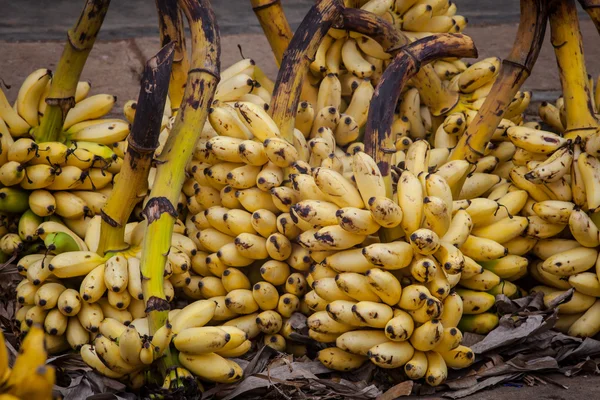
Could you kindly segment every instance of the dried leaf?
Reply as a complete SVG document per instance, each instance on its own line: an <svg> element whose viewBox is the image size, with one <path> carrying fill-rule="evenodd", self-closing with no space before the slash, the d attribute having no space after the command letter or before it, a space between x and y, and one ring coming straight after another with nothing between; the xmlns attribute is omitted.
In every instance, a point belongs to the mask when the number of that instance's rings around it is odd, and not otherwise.
<svg viewBox="0 0 600 400"><path fill-rule="evenodd" d="M399 397L409 396L412 392L413 387L415 382L411 380L407 380L398 384L394 386L383 394L379 396L376 400L393 400Z"/></svg>

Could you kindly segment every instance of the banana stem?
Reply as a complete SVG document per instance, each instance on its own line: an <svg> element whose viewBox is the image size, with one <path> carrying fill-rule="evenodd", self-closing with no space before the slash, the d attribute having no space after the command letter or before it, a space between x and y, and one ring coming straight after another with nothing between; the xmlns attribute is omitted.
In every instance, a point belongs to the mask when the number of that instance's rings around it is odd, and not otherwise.
<svg viewBox="0 0 600 400"><path fill-rule="evenodd" d="M578 0L583 9L587 12L589 16L592 20L600 34L600 0Z"/></svg>
<svg viewBox="0 0 600 400"><path fill-rule="evenodd" d="M386 192L391 198L392 192L392 183L390 177L390 164L391 156L395 151L394 135L391 128L393 121L395 108L403 88L410 79L419 71L421 67L439 58L452 57L477 57L477 51L471 38L461 34L439 34L418 40L400 49L383 74L375 90L369 110L364 139L366 153L372 156L377 163L380 171L386 182Z"/></svg>
<svg viewBox="0 0 600 400"><path fill-rule="evenodd" d="M489 94L474 119L468 127L450 156L450 160L457 160L464 159L472 163L476 162L484 153L486 147L501 120L508 105L529 75L537 59L544 37L547 18L547 8L545 0L521 0L521 16L516 39L510 54L502 63L498 76L495 81Z"/></svg>
<svg viewBox="0 0 600 400"><path fill-rule="evenodd" d="M158 161L155 181L148 200L143 212L148 224L144 239L141 260L141 270L143 281L143 291L148 315L150 335L154 334L166 321L170 303L166 301L163 286L163 277L166 258L170 247L173 228L177 215L176 206L185 178L185 167L191 158L193 149L203 129L219 78L220 62L220 41L214 15L209 0L179 0L179 4L187 19L190 27L192 44L191 67L188 74L183 100L172 130Z"/></svg>
<svg viewBox="0 0 600 400"><path fill-rule="evenodd" d="M278 67L279 67L282 61L284 53L288 46L292 38L293 34L289 24L284 13L280 0L250 0L254 12L270 45Z"/></svg>
<svg viewBox="0 0 600 400"><path fill-rule="evenodd" d="M594 116L591 94L589 90L588 81L583 51L583 46L575 2L574 0L551 0L549 7L549 15L551 34L551 43L554 48L564 97L566 116L565 138L573 139L579 136L586 137L594 133L598 127L598 123Z"/></svg>
<svg viewBox="0 0 600 400"><path fill-rule="evenodd" d="M187 79L187 73L189 69L189 61L188 54L186 50L185 35L183 16L181 11L177 5L177 0L156 0L156 6L158 13L161 47L171 42L175 43L175 54L174 54L169 87L169 95L171 103L171 108L175 110L179 109L183 98Z"/></svg>
<svg viewBox="0 0 600 400"><path fill-rule="evenodd" d="M68 31L67 41L52 80L50 91L46 100L47 106L39 126L34 135L37 142L57 141L61 135L63 124L68 112L75 104L75 94L78 82L87 59L99 32L111 0L88 0L75 26Z"/></svg>
<svg viewBox="0 0 600 400"><path fill-rule="evenodd" d="M389 55L395 56L403 46L411 42L404 34L382 18L370 12L355 8L345 8L342 13L342 23L335 28L345 29L369 36L378 42ZM453 109L458 102L459 98L459 92L443 85L442 81L436 73L431 65L424 65L411 80L412 85L419 90L420 97L424 104L428 106L433 116L439 116Z"/></svg>
<svg viewBox="0 0 600 400"><path fill-rule="evenodd" d="M288 48L285 52L277 78L271 102L271 115L280 130L282 137L292 143L293 139L294 123L304 80L309 69L310 60L314 59L317 50L322 40L333 23L341 14L343 7L341 0L319 0L309 11L293 36Z"/></svg>
<svg viewBox="0 0 600 400"><path fill-rule="evenodd" d="M137 103L137 107L131 133L128 138L128 146L118 180L107 203L100 214L102 218L98 254L103 255L111 251L125 250L128 246L124 239L125 227L131 213L139 201L146 195L148 188L148 175L154 153L158 146L163 111L165 106L175 47L175 43L171 42L165 46L153 57L146 63Z"/></svg>

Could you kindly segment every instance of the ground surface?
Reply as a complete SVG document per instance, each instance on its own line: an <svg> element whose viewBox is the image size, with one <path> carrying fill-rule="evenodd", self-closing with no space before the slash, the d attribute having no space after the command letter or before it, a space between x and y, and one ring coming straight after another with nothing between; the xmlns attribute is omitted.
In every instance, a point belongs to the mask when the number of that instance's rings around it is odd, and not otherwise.
<svg viewBox="0 0 600 400"><path fill-rule="evenodd" d="M60 56L66 31L76 20L83 2L79 0L25 0L13 1L1 0L0 25L0 78L11 88L6 91L10 100L14 100L20 83L35 68L54 68ZM156 22L157 17L151 0L114 0L100 35L83 73L83 79L92 81L94 93L112 93L117 95L119 108L127 100L137 97L139 77L144 61L158 50ZM248 0L213 0L222 36L222 66L226 67L241 58L236 45L241 45L245 56L254 58L272 78L276 78L276 68L267 43L260 33L260 28L253 15ZM495 55L502 57L508 54L514 40L518 21L519 2L515 0L455 0L461 14L469 17L470 25L466 32L474 38L479 50L480 58ZM467 399L498 400L547 400L600 399L600 376L584 376L569 378L559 375L552 375L556 381L570 388L566 390L555 385L523 386L503 386L474 395ZM552 47L547 40L526 87L535 91L534 100L555 99L560 87ZM582 14L581 29L585 39L585 52L588 71L596 78L600 72L600 39L592 23ZM298 25L313 0L281 0L293 28Z"/></svg>

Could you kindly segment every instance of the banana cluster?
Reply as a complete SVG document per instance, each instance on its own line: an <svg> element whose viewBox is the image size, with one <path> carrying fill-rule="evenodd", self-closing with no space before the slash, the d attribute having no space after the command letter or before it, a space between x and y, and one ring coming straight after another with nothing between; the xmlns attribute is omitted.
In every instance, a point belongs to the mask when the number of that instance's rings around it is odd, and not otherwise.
<svg viewBox="0 0 600 400"><path fill-rule="evenodd" d="M9 366L9 354L3 334L0 330L0 392L2 397L10 400L31 399L49 400L53 399L52 391L54 386L56 373L54 367L46 364L47 354L44 343L44 334L43 329L39 326L35 324L21 342L20 350L12 367Z"/></svg>
<svg viewBox="0 0 600 400"><path fill-rule="evenodd" d="M570 335L581 337L593 336L600 331L600 303L596 304L600 291L597 270L600 241L598 227L600 222L597 212L600 202L596 191L600 176L600 162L598 158L596 134L584 139L568 140L559 134L532 126L514 126L507 130L504 144L513 154L504 170L508 171L506 186L510 193L525 192L521 210L511 210L511 215L519 214L525 219L523 235L531 239L530 244L522 247L521 252L527 251L532 260L529 270L531 276L541 285L532 288L532 292L543 292L547 304L566 290L574 288L575 292L571 300L559 306L559 322L556 328ZM548 102L540 106L540 114L548 125L550 110L554 110ZM560 122L560 115L554 114L556 123Z"/></svg>
<svg viewBox="0 0 600 400"><path fill-rule="evenodd" d="M79 350L84 361L100 373L111 378L125 380L138 387L144 382L143 373L156 360L163 356L172 344L178 349L181 366L172 374L168 374L164 383L164 389L175 389L184 382L186 378L196 377L206 381L224 383L234 383L243 377L242 368L234 361L228 358L243 356L251 347L251 343L248 339L253 332L249 324L233 324L204 326L214 320L217 304L209 300L198 300L181 309L174 309L169 312L168 322L152 336L149 335L148 322L145 317L139 318L126 325L115 319L107 317L100 323L98 332L90 343L82 345ZM201 382L197 382L201 389Z"/></svg>
<svg viewBox="0 0 600 400"><path fill-rule="evenodd" d="M68 112L63 128L64 142L51 142L39 143L34 141L35 133L46 106L46 100L51 84L51 71L44 69L35 71L26 78L19 91L14 107L9 104L4 94L0 92L0 182L0 232L1 240L0 250L7 255L17 254L21 256L37 252L44 248L44 239L37 231L39 225L45 220L63 224L83 237L90 217L99 214L111 191L114 176L119 172L123 159L122 144L129 132L129 122L117 119L102 119L112 108L116 100L114 96L104 94L89 96L90 84L86 82L79 82L75 96L75 106Z"/></svg>

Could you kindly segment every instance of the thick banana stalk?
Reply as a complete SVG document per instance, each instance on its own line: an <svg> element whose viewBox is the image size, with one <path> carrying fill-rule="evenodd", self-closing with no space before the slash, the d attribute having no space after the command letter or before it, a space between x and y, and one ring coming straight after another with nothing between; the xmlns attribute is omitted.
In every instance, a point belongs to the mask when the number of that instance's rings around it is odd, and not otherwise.
<svg viewBox="0 0 600 400"><path fill-rule="evenodd" d="M185 13L192 35L192 45L191 68L188 73L188 79L183 100L172 130L159 159L154 184L143 213L148 223L147 231L143 243L141 262L141 270L143 278L143 292L149 314L148 318L150 335L154 334L166 321L169 305L165 298L163 286L163 274L171 242L175 220L177 215L176 206L185 178L185 168L193 153L193 149L203 129L219 78L220 62L220 42L214 15L209 0L179 0L179 5Z"/></svg>
<svg viewBox="0 0 600 400"><path fill-rule="evenodd" d="M397 54L405 45L409 43L409 39L400 31L384 19L370 12L361 9L351 8L345 8L342 13L342 24L338 27L348 30L364 34L379 42L386 52L393 56ZM428 107L431 111L432 115L437 116L442 114L452 109L458 101L459 97L458 91L444 87L441 80L435 72L431 65L423 65L412 79L412 83L419 91L421 99Z"/></svg>
<svg viewBox="0 0 600 400"><path fill-rule="evenodd" d="M125 227L131 213L139 201L147 194L148 186L148 175L155 150L158 148L162 116L166 101L167 91L170 86L168 82L169 78L176 44L171 41L146 63L137 103L136 114L128 141L127 153L125 155L123 166L120 171L120 179L116 184L107 203L102 210L101 215L102 220L99 243L97 251L101 256L107 252L127 249L127 245L124 240Z"/></svg>
<svg viewBox="0 0 600 400"><path fill-rule="evenodd" d="M501 121L506 110L517 92L529 75L538 56L544 38L547 16L547 6L545 0L521 0L521 17L516 39L510 54L503 61L498 75L491 90L473 121L468 126L457 145L450 156L450 160L459 160L463 159L473 163L483 156L487 145Z"/></svg>
<svg viewBox="0 0 600 400"><path fill-rule="evenodd" d="M394 117L394 111L400 95L405 84L418 72L421 67L438 58L451 57L477 57L477 51L470 37L460 34L440 34L427 37L403 47L394 58L383 74L372 99L365 131L365 152L375 159L386 184L387 197L392 198L392 188L390 163L392 155L395 151L395 146L392 125Z"/></svg>
<svg viewBox="0 0 600 400"><path fill-rule="evenodd" d="M293 33L283 11L280 0L250 0L254 12L270 45L278 66L281 64L285 52L292 38Z"/></svg>
<svg viewBox="0 0 600 400"><path fill-rule="evenodd" d="M600 33L600 0L578 0L583 9L586 11L594 23L599 33Z"/></svg>
<svg viewBox="0 0 600 400"><path fill-rule="evenodd" d="M169 96L171 104L171 108L175 110L179 109L184 94L189 66L188 52L186 51L185 38L185 33L182 13L177 4L177 0L156 0L156 6L159 18L159 26L161 46L165 46L170 42L175 42L175 50L171 72L169 88Z"/></svg>
<svg viewBox="0 0 600 400"><path fill-rule="evenodd" d="M295 124L295 118L298 108L302 86L309 68L310 60L313 59L322 40L333 23L340 15L343 8L342 0L320 0L311 8L291 39L289 46L283 57L271 100L271 115L273 120L279 128L282 137L292 144Z"/></svg>
<svg viewBox="0 0 600 400"><path fill-rule="evenodd" d="M50 90L46 99L47 106L39 126L34 134L37 143L57 141L62 132L63 124L68 112L75 104L75 95L80 76L100 29L109 6L111 0L88 0L75 26L68 31L66 44L53 77Z"/></svg>
<svg viewBox="0 0 600 400"><path fill-rule="evenodd" d="M549 17L551 33L551 42L555 52L563 94L566 116L565 138L575 139L578 135L584 138L594 133L598 127L598 122L594 116L594 110L592 102L592 95L589 89L583 50L582 36L580 31L575 0L551 0L549 4Z"/></svg>

